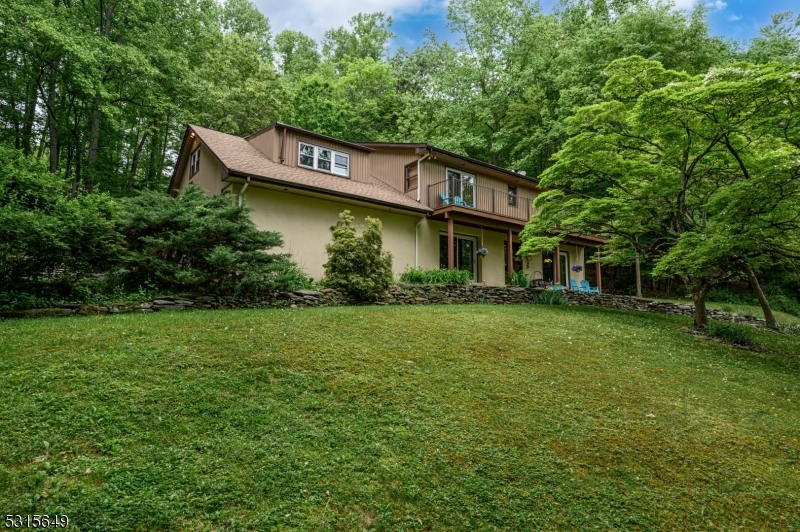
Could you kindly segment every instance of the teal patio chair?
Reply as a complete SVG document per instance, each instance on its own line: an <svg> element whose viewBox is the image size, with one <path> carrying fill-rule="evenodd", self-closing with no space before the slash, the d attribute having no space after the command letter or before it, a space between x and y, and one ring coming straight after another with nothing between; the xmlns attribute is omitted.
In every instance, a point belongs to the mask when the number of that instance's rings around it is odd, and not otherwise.
<svg viewBox="0 0 800 532"><path fill-rule="evenodd" d="M594 293L599 294L599 287L592 287L588 281L583 279L580 283L582 288L586 291L585 292L590 294Z"/></svg>
<svg viewBox="0 0 800 532"><path fill-rule="evenodd" d="M464 207L468 207L468 205L464 202L460 196L455 196L453 201L455 205Z"/></svg>
<svg viewBox="0 0 800 532"><path fill-rule="evenodd" d="M582 287L578 285L577 281L573 279L570 279L570 289L577 292L582 293L588 293Z"/></svg>
<svg viewBox="0 0 800 532"><path fill-rule="evenodd" d="M450 199L446 196L445 192L441 191L440 193L440 197L445 206L447 206L451 204Z"/></svg>

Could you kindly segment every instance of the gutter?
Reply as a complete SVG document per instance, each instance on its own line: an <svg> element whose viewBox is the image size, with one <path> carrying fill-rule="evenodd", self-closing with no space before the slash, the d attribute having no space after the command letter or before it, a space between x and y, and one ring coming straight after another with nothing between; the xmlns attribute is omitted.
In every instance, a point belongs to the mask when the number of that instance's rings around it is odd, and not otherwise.
<svg viewBox="0 0 800 532"><path fill-rule="evenodd" d="M418 181L417 190L417 202L421 201L420 196L421 198L421 189L422 185L421 174L421 165L420 163L431 155L431 152L429 151L422 157L418 159L417 164L418 168L417 169L417 177Z"/></svg>

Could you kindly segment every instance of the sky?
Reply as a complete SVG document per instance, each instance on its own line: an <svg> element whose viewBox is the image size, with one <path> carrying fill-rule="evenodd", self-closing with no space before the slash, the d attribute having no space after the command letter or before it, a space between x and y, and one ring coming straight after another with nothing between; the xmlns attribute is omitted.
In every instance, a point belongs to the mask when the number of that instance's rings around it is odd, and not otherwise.
<svg viewBox="0 0 800 532"><path fill-rule="evenodd" d="M414 49L424 41L426 31L431 31L444 40L451 38L446 19L447 0L252 0L269 19L275 35L285 28L302 31L320 42L326 30L344 25L354 14L382 11L392 16L394 23L391 29L399 36L392 44L393 51L399 48ZM713 34L740 41L747 40L758 35L759 28L769 23L771 14L782 11L793 10L800 15L800 4L797 0L674 0L678 9L691 9L696 1L701 1L709 7L709 23ZM549 12L556 0L540 0L544 11Z"/></svg>

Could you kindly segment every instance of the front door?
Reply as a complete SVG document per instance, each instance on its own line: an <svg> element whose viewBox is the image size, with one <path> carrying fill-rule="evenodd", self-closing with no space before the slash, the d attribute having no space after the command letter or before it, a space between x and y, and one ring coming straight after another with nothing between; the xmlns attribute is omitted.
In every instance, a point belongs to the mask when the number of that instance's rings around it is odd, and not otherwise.
<svg viewBox="0 0 800 532"><path fill-rule="evenodd" d="M455 267L457 269L469 271L472 275L473 282L477 280L477 262L476 258L477 244L477 238L468 236L454 235ZM440 268L448 269L448 257L447 234L440 234Z"/></svg>

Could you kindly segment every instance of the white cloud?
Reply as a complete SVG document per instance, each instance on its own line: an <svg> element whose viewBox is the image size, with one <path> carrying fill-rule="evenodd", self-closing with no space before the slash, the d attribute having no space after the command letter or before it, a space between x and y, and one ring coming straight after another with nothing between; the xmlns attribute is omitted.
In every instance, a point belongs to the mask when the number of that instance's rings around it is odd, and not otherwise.
<svg viewBox="0 0 800 532"><path fill-rule="evenodd" d="M261 12L268 16L274 35L285 29L290 29L303 32L320 42L327 30L345 25L350 18L359 13L370 13L382 11L397 20L407 13L414 13L440 11L446 4L440 0L433 2L422 0L253 0Z"/></svg>
<svg viewBox="0 0 800 532"><path fill-rule="evenodd" d="M735 22L743 19L742 18L742 17L735 14L732 14L727 17L727 20L731 22Z"/></svg>
<svg viewBox="0 0 800 532"><path fill-rule="evenodd" d="M707 7L712 10L718 11L722 11L727 7L727 3L723 0L708 0L704 2ZM698 2L698 0L675 0L675 6L679 9L689 10L694 7Z"/></svg>
<svg viewBox="0 0 800 532"><path fill-rule="evenodd" d="M724 10L727 6L726 2L722 0L715 0L711 1L709 1L706 5L711 9L713 10L720 11Z"/></svg>

